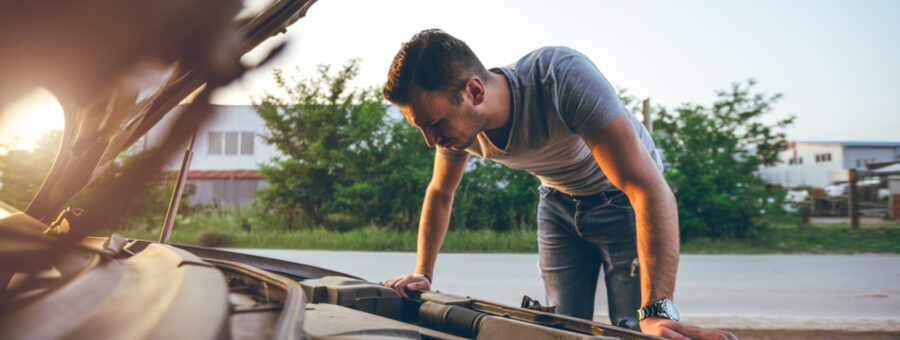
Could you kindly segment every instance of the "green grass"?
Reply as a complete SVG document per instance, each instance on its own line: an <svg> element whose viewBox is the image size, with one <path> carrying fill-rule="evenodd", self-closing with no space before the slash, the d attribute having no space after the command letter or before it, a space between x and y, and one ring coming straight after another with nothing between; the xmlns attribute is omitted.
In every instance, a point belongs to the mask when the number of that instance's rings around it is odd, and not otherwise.
<svg viewBox="0 0 900 340"><path fill-rule="evenodd" d="M283 219L271 216L252 209L226 209L222 210L196 212L190 217L178 217L171 242L217 247L298 249L414 252L416 245L416 230L399 231L375 226L368 226L342 231L329 230L322 228L299 227L294 231L287 230ZM830 224L818 223L801 227L791 221L775 221L770 228L751 239L714 240L703 238L696 238L682 242L681 251L685 254L707 254L832 253L900 253L900 222L881 221L873 224L865 224L861 230L852 230L847 223ZM441 252L488 253L537 253L536 229L525 229L502 232L487 230L452 229L447 232ZM154 220L143 223L129 223L131 228L115 231L132 238L155 240L159 237L161 221Z"/></svg>
<svg viewBox="0 0 900 340"><path fill-rule="evenodd" d="M892 222L884 221L875 224L865 225L860 230L852 230L848 223L816 223L801 227L793 224L778 224L754 238L746 240L712 240L704 238L693 239L682 243L681 249L682 253L703 254L757 254L780 253L842 254L865 253L900 253L900 222Z"/></svg>
<svg viewBox="0 0 900 340"><path fill-rule="evenodd" d="M416 248L417 232L413 230L401 231L371 225L343 231L330 230L320 227L311 228L299 226L295 231L287 230L285 221L278 218L259 214L249 209L226 209L219 211L207 211L196 213L189 217L178 216L170 242L218 247L341 250L414 252ZM441 252L490 253L537 253L536 230L516 230L504 232L485 230L451 229L446 235ZM103 231L97 234L102 235L116 232L131 238L153 240L158 240L160 232L162 220L149 220L136 226L129 224L129 228Z"/></svg>
<svg viewBox="0 0 900 340"><path fill-rule="evenodd" d="M218 247L300 249L415 252L416 248L416 231L397 231L371 226L361 228L342 232L317 228L292 231L230 231L211 229L189 229L176 227L171 237L171 242ZM537 251L535 232L524 230L520 231L500 232L489 230L476 231L475 230L449 230L442 245L442 252L479 253L533 253ZM151 230L129 230L115 231L131 238L155 240L159 238L159 227Z"/></svg>

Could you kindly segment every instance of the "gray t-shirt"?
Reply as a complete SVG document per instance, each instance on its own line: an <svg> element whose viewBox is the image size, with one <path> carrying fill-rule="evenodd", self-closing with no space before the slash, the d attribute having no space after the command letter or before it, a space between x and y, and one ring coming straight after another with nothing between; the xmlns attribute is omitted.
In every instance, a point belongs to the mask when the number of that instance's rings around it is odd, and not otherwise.
<svg viewBox="0 0 900 340"><path fill-rule="evenodd" d="M622 112L627 115L644 146L661 172L662 162L650 135L641 123L622 105L613 88L592 62L583 54L565 47L544 47L530 53L508 67L496 68L491 71L505 73L511 92L511 124L508 142L503 150L496 147L483 131L478 135L476 141L464 151L455 151L438 146L437 156L450 160L465 160L469 153L495 161L511 168L525 170L537 176L545 187L551 187L571 195L592 195L600 192L616 190L600 168L584 140L597 134Z"/></svg>

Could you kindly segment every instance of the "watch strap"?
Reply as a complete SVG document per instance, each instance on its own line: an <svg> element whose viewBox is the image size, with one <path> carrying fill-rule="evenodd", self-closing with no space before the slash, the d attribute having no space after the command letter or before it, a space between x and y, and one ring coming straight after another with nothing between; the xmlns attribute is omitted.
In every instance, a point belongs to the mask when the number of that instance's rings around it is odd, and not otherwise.
<svg viewBox="0 0 900 340"><path fill-rule="evenodd" d="M423 277L425 277L428 281L430 285L432 282L432 280L430 276L426 274L422 273L416 273L412 275L414 276Z"/></svg>
<svg viewBox="0 0 900 340"><path fill-rule="evenodd" d="M658 317L673 320L678 320L678 318L673 316L665 307L667 303L673 306L674 308L674 304L670 300L666 299L662 299L651 304L638 310L638 320L643 320L650 317Z"/></svg>

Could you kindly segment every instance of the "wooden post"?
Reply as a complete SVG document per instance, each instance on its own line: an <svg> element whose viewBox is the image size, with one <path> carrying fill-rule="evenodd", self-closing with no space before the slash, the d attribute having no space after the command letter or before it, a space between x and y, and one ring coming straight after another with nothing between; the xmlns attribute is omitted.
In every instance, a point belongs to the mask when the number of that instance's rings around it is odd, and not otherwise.
<svg viewBox="0 0 900 340"><path fill-rule="evenodd" d="M888 177L889 203L888 209L890 219L897 221L900 221L900 175L889 175Z"/></svg>
<svg viewBox="0 0 900 340"><path fill-rule="evenodd" d="M810 212L811 216L816 216L818 212L817 211L817 205L822 193L820 189L814 189L816 188L812 189L807 190L810 194L811 201L810 208Z"/></svg>
<svg viewBox="0 0 900 340"><path fill-rule="evenodd" d="M859 204L859 196L857 184L857 169L849 169L848 178L849 176L849 213L851 225L852 229L860 229Z"/></svg>
<svg viewBox="0 0 900 340"><path fill-rule="evenodd" d="M653 125L651 116L650 111L650 107L649 98L643 100L642 104L643 122L648 131L652 134L653 130Z"/></svg>
<svg viewBox="0 0 900 340"><path fill-rule="evenodd" d="M803 227L807 225L811 222L811 210L810 205L801 203L801 221L800 226Z"/></svg>

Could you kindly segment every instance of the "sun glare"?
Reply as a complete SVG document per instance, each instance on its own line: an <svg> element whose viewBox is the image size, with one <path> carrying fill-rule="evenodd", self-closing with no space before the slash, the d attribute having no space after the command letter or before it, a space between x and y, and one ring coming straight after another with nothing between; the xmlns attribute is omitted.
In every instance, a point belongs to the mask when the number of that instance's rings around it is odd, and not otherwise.
<svg viewBox="0 0 900 340"><path fill-rule="evenodd" d="M0 145L14 142L13 149L32 149L37 141L44 135L52 130L62 130L64 126L64 114L61 106L55 97L48 91L42 88L38 88L23 96L19 99L0 109Z"/></svg>

